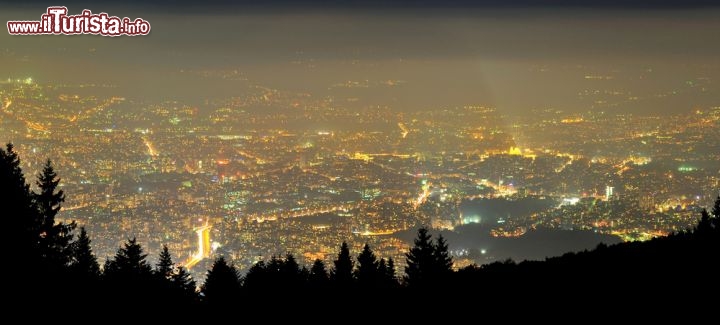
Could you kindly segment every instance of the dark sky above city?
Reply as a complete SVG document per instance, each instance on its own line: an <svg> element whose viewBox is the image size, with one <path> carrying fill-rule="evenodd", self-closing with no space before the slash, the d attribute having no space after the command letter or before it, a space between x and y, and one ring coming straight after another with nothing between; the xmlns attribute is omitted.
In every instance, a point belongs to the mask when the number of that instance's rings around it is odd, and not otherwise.
<svg viewBox="0 0 720 325"><path fill-rule="evenodd" d="M720 77L719 8L709 1L393 1L200 1L131 1L123 4L71 1L63 3L73 15L85 8L122 17L143 17L153 25L149 36L111 38L95 36L12 36L0 32L0 65L9 77L32 77L36 80L109 83L125 87L128 94L159 99L174 98L199 102L210 97L240 94L247 84L198 76L187 71L237 69L252 83L292 92L308 92L316 96L342 96L366 98L360 103L385 105L402 110L473 104L490 105L511 113L550 107L572 111L583 111L603 108L578 94L594 90L629 93L643 99L631 105L624 103L605 105L617 109L649 113L667 112L717 104L717 81ZM26 1L19 5L2 2L1 20L38 20L46 7L57 2ZM340 91L332 86L350 81L366 81L370 84L388 80L403 81L402 87ZM585 76L599 76L602 81L586 80ZM687 89L688 82L701 86Z"/></svg>

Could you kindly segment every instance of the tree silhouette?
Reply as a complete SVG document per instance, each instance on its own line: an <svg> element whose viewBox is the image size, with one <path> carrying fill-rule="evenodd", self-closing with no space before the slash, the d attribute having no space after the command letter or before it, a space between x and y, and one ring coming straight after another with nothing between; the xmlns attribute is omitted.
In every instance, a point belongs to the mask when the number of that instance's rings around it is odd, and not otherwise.
<svg viewBox="0 0 720 325"><path fill-rule="evenodd" d="M310 273L309 268L308 270L307 266L303 265L300 270L299 275L300 280L299 281L300 285L305 286L307 286Z"/></svg>
<svg viewBox="0 0 720 325"><path fill-rule="evenodd" d="M268 276L267 266L264 261L259 261L251 267L247 272L244 278L243 287L251 291L256 290L258 291L262 290L269 281Z"/></svg>
<svg viewBox="0 0 720 325"><path fill-rule="evenodd" d="M154 272L156 282L154 283L157 287L159 298L164 301L180 303L192 301L181 288L177 286L173 278L175 274L175 267L171 255L167 246L164 244L160 254Z"/></svg>
<svg viewBox="0 0 720 325"><path fill-rule="evenodd" d="M189 274L183 266L179 266L176 271L172 274L171 278L171 282L173 286L176 290L181 299L187 302L194 302L197 298L197 290L196 283Z"/></svg>
<svg viewBox="0 0 720 325"><path fill-rule="evenodd" d="M93 253L91 247L91 241L84 227L80 227L80 233L76 241L72 242L72 252L71 256L70 269L74 274L91 279L97 279L100 275L100 269L96 257Z"/></svg>
<svg viewBox="0 0 720 325"><path fill-rule="evenodd" d="M391 287L396 287L399 285L398 282L397 274L395 266L394 259L390 257L388 260L387 265L385 276L385 278L390 286Z"/></svg>
<svg viewBox="0 0 720 325"><path fill-rule="evenodd" d="M387 272L387 263L385 259L383 258L381 258L378 262L378 274L381 280L384 280L384 278Z"/></svg>
<svg viewBox="0 0 720 325"><path fill-rule="evenodd" d="M266 265L266 271L274 277L280 272L282 267L283 267L284 261L278 256L273 255L270 260Z"/></svg>
<svg viewBox="0 0 720 325"><path fill-rule="evenodd" d="M385 288L394 288L398 286L398 285L394 263L394 259L390 258L386 261L383 257L378 263L378 267L379 285Z"/></svg>
<svg viewBox="0 0 720 325"><path fill-rule="evenodd" d="M107 263L104 272L106 276L111 278L116 277L121 277L130 280L140 278L146 278L152 276L152 269L150 265L146 260L147 254L144 254L142 247L137 241L135 237L134 237L126 242L123 247L119 248L113 260L111 260Z"/></svg>
<svg viewBox="0 0 720 325"><path fill-rule="evenodd" d="M308 281L311 287L316 288L323 288L327 286L329 281L329 277L324 263L321 259L316 259L313 264L309 272Z"/></svg>
<svg viewBox="0 0 720 325"><path fill-rule="evenodd" d="M63 294L62 298L70 300L77 304L91 304L93 300L104 294L102 288L100 268L96 258L91 249L91 241L85 229L81 227L79 237L70 244L69 264L67 268L69 272L68 277L63 277L66 281L70 280L74 288Z"/></svg>
<svg viewBox="0 0 720 325"><path fill-rule="evenodd" d="M343 242L341 246L340 251L338 254L338 258L334 261L334 267L331 273L331 278L333 282L336 287L348 287L352 284L353 280L353 271L354 263L351 257L348 245L346 242Z"/></svg>
<svg viewBox="0 0 720 325"><path fill-rule="evenodd" d="M292 254L288 253L285 259L280 268L280 278L278 283L284 287L283 289L290 289L302 287L304 280L302 276L302 272L296 260Z"/></svg>
<svg viewBox="0 0 720 325"><path fill-rule="evenodd" d="M237 270L233 265L229 265L222 256L216 259L213 264L211 269L207 271L207 276L202 287L202 292L209 303L217 305L222 305L229 304L238 299L240 288L240 283Z"/></svg>
<svg viewBox="0 0 720 325"><path fill-rule="evenodd" d="M270 260L266 266L266 282L262 285L266 289L270 289L276 291L281 290L285 287L287 279L283 278L283 272L285 261L278 256L272 256Z"/></svg>
<svg viewBox="0 0 720 325"><path fill-rule="evenodd" d="M174 264L172 260L171 255L167 246L163 245L162 251L160 252L158 262L155 271L158 276L165 279L170 279L174 272Z"/></svg>
<svg viewBox="0 0 720 325"><path fill-rule="evenodd" d="M450 277L452 273L452 268L453 262L448 250L448 246L444 238L440 235L434 244L427 229L423 227L418 230L418 235L414 242L414 245L406 255L407 260L405 281L410 287L416 286L420 287L425 286L436 286Z"/></svg>
<svg viewBox="0 0 720 325"><path fill-rule="evenodd" d="M247 273L243 282L245 288L256 292L265 291L286 291L292 289L298 289L304 285L307 278L308 271L301 268L292 254L288 253L284 259L278 256L272 256L269 262L260 261L253 265Z"/></svg>
<svg viewBox="0 0 720 325"><path fill-rule="evenodd" d="M8 217L4 218L9 231L8 243L17 248L9 250L9 257L25 268L17 270L20 276L24 276L30 271L36 271L35 265L39 260L38 244L40 223L37 210L33 203L31 192L20 166L20 160L12 144L8 143L5 150L0 149L0 204L5 210L4 215Z"/></svg>
<svg viewBox="0 0 720 325"><path fill-rule="evenodd" d="M452 271L453 261L452 256L450 256L447 243L443 236L440 234L436 240L434 247L435 266L436 268L435 272L438 279L447 279Z"/></svg>
<svg viewBox="0 0 720 325"><path fill-rule="evenodd" d="M358 266L355 272L356 278L361 288L369 288L378 286L380 278L378 270L378 262L376 257L366 242L362 251L357 258Z"/></svg>
<svg viewBox="0 0 720 325"><path fill-rule="evenodd" d="M107 278L108 274L108 271L114 268L113 264L110 258L106 257L105 261L102 268L103 272L101 274ZM112 274L112 271L111 272Z"/></svg>
<svg viewBox="0 0 720 325"><path fill-rule="evenodd" d="M698 223L694 229L694 234L700 236L707 236L711 234L713 230L713 222L710 215L706 209L701 210L701 218Z"/></svg>
<svg viewBox="0 0 720 325"><path fill-rule="evenodd" d="M432 242L431 236L428 232L427 228L423 227L418 230L417 238L414 241L414 245L406 254L407 265L405 268L405 282L410 286L417 286L426 285L433 280L433 275L435 268L436 260L435 253L436 249Z"/></svg>
<svg viewBox="0 0 720 325"><path fill-rule="evenodd" d="M39 233L39 245L41 255L53 267L58 268L64 266L69 262L70 250L70 242L73 237L71 233L76 226L74 222L69 224L59 223L56 224L55 217L60 210L65 198L63 190L57 190L60 180L54 170L51 160L48 159L43 167L43 171L39 174L36 183L40 192L33 194L34 203L38 211Z"/></svg>
<svg viewBox="0 0 720 325"><path fill-rule="evenodd" d="M146 260L147 255L143 251L141 246L137 241L135 237L127 241L122 247L118 249L113 259L106 261L103 276L108 289L107 297L112 301L119 303L131 296L136 303L148 304L165 296L166 288L158 285L157 277L154 274L151 266Z"/></svg>

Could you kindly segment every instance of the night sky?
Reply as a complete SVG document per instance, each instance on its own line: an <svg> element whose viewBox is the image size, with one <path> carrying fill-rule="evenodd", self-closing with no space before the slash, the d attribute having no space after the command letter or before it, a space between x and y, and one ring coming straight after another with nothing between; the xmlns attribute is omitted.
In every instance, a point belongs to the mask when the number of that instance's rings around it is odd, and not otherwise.
<svg viewBox="0 0 720 325"><path fill-rule="evenodd" d="M486 104L514 113L545 107L584 111L594 107L578 100L578 78L591 74L613 77L611 88L630 90L641 95L674 91L689 80L719 77L720 36L719 8L707 1L456 1L132 1L123 3L25 1L20 5L3 2L0 20L37 20L48 5L66 5L72 15L85 8L122 17L142 17L153 25L149 36L111 38L95 36L12 36L0 32L0 65L9 77L33 77L38 80L83 82L88 81L108 82L127 87L128 93L160 100L170 98L201 101L212 96L232 96L242 86L210 81L197 82L177 72L201 69L240 69L251 82L283 90L307 92L324 97L331 85L349 80L405 80L408 85L392 93L377 92L363 95L373 104L388 105L400 110L429 109L451 105ZM718 91L710 83L702 93L687 93L666 100L637 103L632 107L616 107L646 113L669 112L701 105L713 105Z"/></svg>

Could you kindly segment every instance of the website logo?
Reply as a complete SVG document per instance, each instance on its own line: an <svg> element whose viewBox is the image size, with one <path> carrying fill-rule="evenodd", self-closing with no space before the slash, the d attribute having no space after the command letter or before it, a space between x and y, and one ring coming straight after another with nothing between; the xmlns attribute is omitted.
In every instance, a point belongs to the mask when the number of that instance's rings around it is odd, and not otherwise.
<svg viewBox="0 0 720 325"><path fill-rule="evenodd" d="M132 20L126 17L122 18L115 16L110 16L106 13L94 14L88 9L83 10L81 14L77 15L68 15L67 7L60 6L56 7L48 7L46 13L42 14L40 21L7 21L8 33L12 35L72 35L87 34L107 36L126 36L149 35L151 28L150 23L142 18L136 18Z"/></svg>

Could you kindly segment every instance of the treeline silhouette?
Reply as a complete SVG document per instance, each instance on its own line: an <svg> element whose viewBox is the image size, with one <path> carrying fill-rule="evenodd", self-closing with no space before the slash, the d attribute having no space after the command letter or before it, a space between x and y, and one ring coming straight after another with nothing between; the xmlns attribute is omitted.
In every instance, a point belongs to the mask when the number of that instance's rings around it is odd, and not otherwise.
<svg viewBox="0 0 720 325"><path fill-rule="evenodd" d="M56 304L87 305L117 303L150 306L160 303L178 306L226 306L240 304L251 306L264 304L267 298L291 299L287 303L321 303L338 304L352 297L372 296L374 301L388 302L399 299L415 299L427 292L482 292L487 295L502 296L519 293L528 294L558 290L587 294L613 286L619 288L632 287L642 290L657 288L664 290L693 281L703 281L709 286L717 287L720 228L720 195L710 213L703 209L696 227L646 242L630 242L608 246L600 243L595 249L536 261L515 262L511 260L480 266L474 265L455 271L446 240L440 235L434 240L426 228L420 228L413 245L406 254L406 265L401 275L396 269L394 259L378 258L368 244L355 258L344 241L331 267L318 258L310 267L300 265L291 253L255 263L242 277L234 265L221 256L217 257L199 288L186 269L176 264L165 245L155 265L150 265L142 248L134 238L130 239L101 267L92 251L91 240L84 228L76 229L75 223L61 223L54 220L66 196L58 189L59 179L49 159L36 181L37 189L31 190L20 167L20 159L10 143L5 149L0 149L0 203L6 223L5 242L10 298L21 304L33 305L41 301L51 301Z"/></svg>

